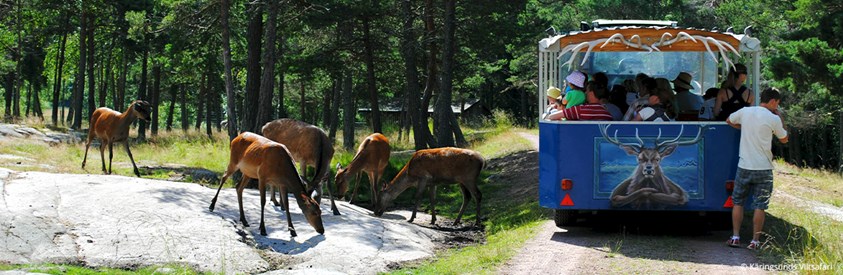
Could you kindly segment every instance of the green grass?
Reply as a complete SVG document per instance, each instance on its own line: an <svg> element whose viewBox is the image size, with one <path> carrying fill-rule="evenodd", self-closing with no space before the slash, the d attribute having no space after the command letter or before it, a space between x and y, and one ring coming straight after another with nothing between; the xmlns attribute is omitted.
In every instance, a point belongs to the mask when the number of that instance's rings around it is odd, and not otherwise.
<svg viewBox="0 0 843 275"><path fill-rule="evenodd" d="M833 272L843 272L843 237L843 223L833 219L825 215L814 212L810 206L804 205L804 202L785 198L781 196L773 196L768 213L768 218L765 227L769 248L760 254L761 260L766 263L775 264L790 264L831 265ZM840 175L813 169L803 169L780 162L775 165L777 170L785 175L776 175L774 188L778 188L794 196L837 205L839 208L840 191L843 186ZM811 270L799 270L800 273L811 274ZM830 273L826 271L817 273Z"/></svg>

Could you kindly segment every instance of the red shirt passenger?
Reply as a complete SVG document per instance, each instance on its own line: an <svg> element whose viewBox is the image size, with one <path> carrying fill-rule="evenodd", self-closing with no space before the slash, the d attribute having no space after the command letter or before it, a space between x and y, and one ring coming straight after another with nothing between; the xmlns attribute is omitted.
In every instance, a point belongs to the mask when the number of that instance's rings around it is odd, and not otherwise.
<svg viewBox="0 0 843 275"><path fill-rule="evenodd" d="M605 93L606 89L603 85L593 81L589 81L586 88L586 96L587 104L576 106L562 110L556 113L551 114L546 118L553 120L559 120L563 119L570 120L599 121L612 121L613 119L609 112L600 102L601 95Z"/></svg>

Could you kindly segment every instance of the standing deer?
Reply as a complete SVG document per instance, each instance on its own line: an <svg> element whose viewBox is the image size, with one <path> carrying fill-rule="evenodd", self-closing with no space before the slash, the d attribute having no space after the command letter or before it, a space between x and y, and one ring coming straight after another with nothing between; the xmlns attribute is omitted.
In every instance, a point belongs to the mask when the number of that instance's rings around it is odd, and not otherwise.
<svg viewBox="0 0 843 275"><path fill-rule="evenodd" d="M335 182L338 192L338 196L342 197L346 193L349 183L349 176L354 175L357 183L349 201L350 202L356 197L360 184L360 173L364 172L368 175L371 187L371 191L372 205L375 206L378 198L379 180L385 168L388 164L391 149L390 148L388 138L378 132L370 135L361 143L355 156L344 170L338 162L337 167L337 173L335 177Z"/></svg>
<svg viewBox="0 0 843 275"><path fill-rule="evenodd" d="M101 140L100 150L102 162L102 171L107 174L112 174L113 142L124 142L124 147L133 165L135 175L140 177L139 171L136 165L129 147L128 140L129 128L137 117L145 121L150 121L150 103L140 100L135 100L130 105L126 111L122 113L118 112L106 107L101 107L95 110L91 116L87 141L85 147L85 155L82 164L83 170L86 164L88 151L92 141L95 137ZM108 171L106 168L104 154L104 149L108 145L109 155L109 160Z"/></svg>
<svg viewBox="0 0 843 275"><path fill-rule="evenodd" d="M266 202L266 185L280 189L282 193L281 199L283 203L288 223L288 228L292 237L297 236L291 220L288 202L287 192L292 193L309 224L320 234L325 233L321 217L321 210L318 204L306 194L303 181L297 172L290 154L285 145L277 143L256 134L248 132L243 132L230 142L230 160L227 168L220 182L220 186L211 202L209 209L213 213L221 187L229 176L239 169L244 176L236 187L240 214L240 220L244 226L248 227L249 225L245 218L242 200L242 192L250 179L257 179L260 194L261 216L259 229L262 236L267 235L264 223L264 210Z"/></svg>
<svg viewBox="0 0 843 275"><path fill-rule="evenodd" d="M384 212L385 208L391 205L392 201L401 193L409 187L415 186L417 190L415 197L415 204L409 222L413 222L422 196L426 187L430 184L431 190L430 194L432 219L430 224L435 224L436 220L435 206L436 202L436 184L447 184L458 183L463 195L463 202L456 219L453 225L459 224L469 200L473 197L476 204L476 216L475 227L480 224L480 205L482 197L477 185L478 178L485 165L485 160L480 154L474 151L460 148L447 147L441 148L420 150L414 153L409 161L388 185L384 187L374 211L375 216L381 216Z"/></svg>
<svg viewBox="0 0 843 275"><path fill-rule="evenodd" d="M315 167L315 173L312 179L306 182L310 195L315 199L317 203L321 203L322 187L322 182L325 181L330 171L330 163L334 153L333 146L331 141L323 130L313 125L300 121L285 118L276 120L269 122L262 127L262 135L267 138L276 142L286 145L292 155L293 159L298 161L302 177L306 178L307 166ZM340 215L331 192L332 188L329 180L328 185L328 192L331 203L331 207L334 215ZM272 200L275 205L279 205L275 198L275 192L270 190ZM281 197L287 196L282 192Z"/></svg>
<svg viewBox="0 0 843 275"><path fill-rule="evenodd" d="M688 202L688 195L686 191L667 177L663 172L660 165L661 160L673 153L678 146L695 144L700 141L702 137L703 128L701 125L695 138L691 140L679 141L684 130L684 124L680 129L678 136L672 140L658 141L661 137L661 128L655 142L655 147L645 147L644 142L638 135L638 131L636 127L636 135L637 143L622 143L618 141L616 129L613 139L607 135L608 125L599 125L602 136L611 143L617 145L628 154L637 157L638 164L631 176L619 184L613 191L610 198L612 206L619 207L632 203L637 205L655 203L676 206L683 205Z"/></svg>

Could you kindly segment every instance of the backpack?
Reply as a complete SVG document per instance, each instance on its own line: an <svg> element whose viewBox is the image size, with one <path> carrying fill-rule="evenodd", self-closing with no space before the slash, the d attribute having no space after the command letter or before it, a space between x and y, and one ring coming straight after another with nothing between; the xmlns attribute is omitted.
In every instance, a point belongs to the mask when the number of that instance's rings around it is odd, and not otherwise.
<svg viewBox="0 0 843 275"><path fill-rule="evenodd" d="M741 86L737 91L734 87L729 87L729 89L732 93L732 96L727 100L722 103L721 107L721 111L717 117L717 120L724 121L733 113L742 108L749 106L749 103L745 101L743 97L744 93L747 89L745 86Z"/></svg>

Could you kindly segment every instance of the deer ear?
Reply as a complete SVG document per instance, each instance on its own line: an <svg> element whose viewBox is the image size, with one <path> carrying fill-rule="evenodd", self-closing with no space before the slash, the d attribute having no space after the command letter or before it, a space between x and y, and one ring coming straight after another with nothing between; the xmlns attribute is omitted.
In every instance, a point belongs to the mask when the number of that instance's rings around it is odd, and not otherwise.
<svg viewBox="0 0 843 275"><path fill-rule="evenodd" d="M342 167L339 162L338 164L337 162L336 169L338 173L342 168Z"/></svg>
<svg viewBox="0 0 843 275"><path fill-rule="evenodd" d="M673 153L677 147L679 145L675 144L671 144L659 148L659 152L662 158L667 156Z"/></svg>
<svg viewBox="0 0 843 275"><path fill-rule="evenodd" d="M629 155L637 155L639 152L639 148L634 146L628 145L621 145L620 147Z"/></svg>

